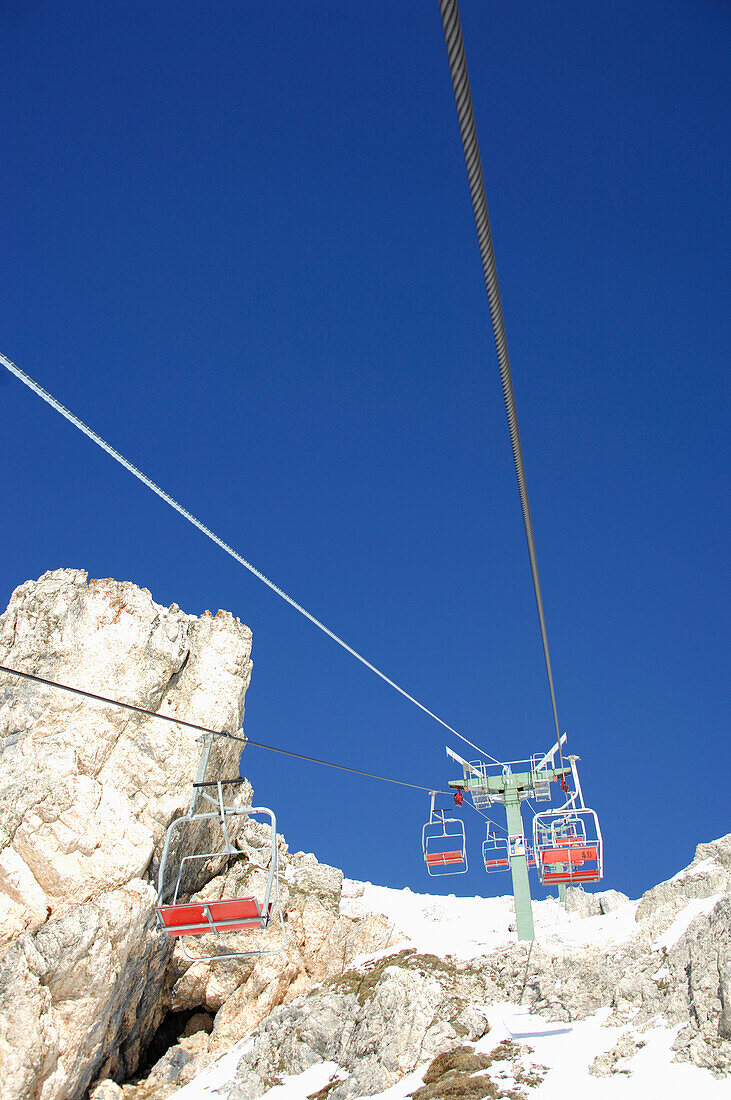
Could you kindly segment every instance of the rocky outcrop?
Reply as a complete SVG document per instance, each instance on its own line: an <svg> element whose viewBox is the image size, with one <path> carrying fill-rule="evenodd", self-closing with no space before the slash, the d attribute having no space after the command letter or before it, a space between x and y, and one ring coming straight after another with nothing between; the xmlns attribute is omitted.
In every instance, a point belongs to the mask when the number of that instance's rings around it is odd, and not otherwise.
<svg viewBox="0 0 731 1100"><path fill-rule="evenodd" d="M664 918L668 919L683 909L691 901L727 892L731 887L731 834L713 842L697 845L693 862L670 879L657 885L645 893L638 906L636 920L640 922L662 912Z"/></svg>
<svg viewBox="0 0 731 1100"><path fill-rule="evenodd" d="M186 808L201 749L194 731L0 673L0 1010L0 1060L4 1066L3 1096L61 1100L80 1097L99 1071L122 1075L130 1073L158 1022L170 947L154 926L155 895L149 883L167 824ZM195 617L155 604L149 592L126 582L90 580L81 570L58 570L18 587L0 621L0 660L2 664L175 717L230 731L240 727L251 670L249 629L228 613ZM212 768L237 775L238 746L219 738L212 752Z"/></svg>
<svg viewBox="0 0 731 1100"><path fill-rule="evenodd" d="M126 1067L136 1067L142 1044L148 1036L159 992L164 976L166 956L149 915L155 897L150 885L137 880L123 887L101 893L98 899L71 908L33 933L20 936L0 960L0 1045L4 1097L73 1097L82 1096L96 1070L105 1062L124 1073Z"/></svg>
<svg viewBox="0 0 731 1100"><path fill-rule="evenodd" d="M120 1095L127 1100L164 1100L263 1021L280 1006L288 1004L321 983L343 974L358 955L388 948L399 934L382 915L374 913L358 917L344 916L340 910L343 881L342 871L319 863L312 854L289 852L283 837L279 837L280 897L285 927L275 924L267 936L267 953L255 959L233 959L224 964L202 963L191 966L177 947L170 962L165 1007L176 1014L202 1006L216 1017L211 1032L185 1036L168 1049L144 1080L124 1086ZM251 857L210 881L195 897L210 900L225 895L260 894L266 867L261 826L249 826L238 838L239 847ZM262 946L255 933L239 934L236 949L255 949ZM204 938L189 949L204 955L213 947Z"/></svg>
<svg viewBox="0 0 731 1100"><path fill-rule="evenodd" d="M299 1073L318 1061L335 1061L348 1076L330 1091L331 1100L343 1100L384 1091L423 1062L452 1047L461 1038L479 1039L487 1029L486 1019L475 1006L485 1001L485 987L479 969L406 950L343 974L315 992L273 1012L259 1028L237 1068L236 1080L228 1093L228 1100L244 1100L261 1095L284 1073Z"/></svg>
<svg viewBox="0 0 731 1100"><path fill-rule="evenodd" d="M349 1100L385 1090L429 1060L459 1050L464 1041L478 1041L486 1032L489 1006L508 1002L567 1026L608 1009L607 1025L621 1029L616 1046L595 1059L590 1072L598 1077L627 1071L623 1067L645 1044L644 1036L662 1021L679 1028L675 1045L676 1057L706 1068L720 1079L731 1073L731 1043L729 1039L731 904L728 879L721 877L731 837L699 847L690 869L647 893L637 908L639 919L631 925L634 905L612 890L595 896L569 891L569 920L613 920L623 909L627 934L582 944L550 936L531 945L507 941L483 956L467 959L440 957L409 948L361 963L269 1013L244 1045L229 1084L220 1092L230 1100L254 1100L287 1074L299 1074L318 1063L334 1063L339 1071L328 1084L328 1100ZM547 922L541 907L555 907L554 901L536 904L538 927Z"/></svg>
<svg viewBox="0 0 731 1100"><path fill-rule="evenodd" d="M2 1094L13 1100L77 1100L96 1079L108 1095L120 1094L168 1014L215 1013L215 1026L180 1036L143 1092L167 1097L181 1081L252 1029L274 1009L345 969L358 954L390 945L389 924L377 913L354 919L340 914L343 872L318 863L314 856L291 852L279 837L281 911L286 931L278 924L268 938L270 954L218 964L192 963L156 929L154 880L166 826L187 808L202 748L195 731L0 673L0 1059L3 1065ZM197 617L155 604L149 592L130 583L90 580L82 570L58 570L16 589L0 622L0 664L215 729L238 730L251 671L250 630L227 612ZM268 826L249 820L229 830L242 856L207 867L194 898L261 895L269 867L271 836ZM237 776L240 745L220 738L212 746L209 775ZM262 946L257 933L239 933L237 950ZM239 805L251 804L252 788L246 781L237 788ZM195 954L216 953L206 937L190 946Z"/></svg>
<svg viewBox="0 0 731 1100"><path fill-rule="evenodd" d="M0 674L0 907L0 932L5 942L105 890L123 885L145 873L171 819L185 809L201 749L193 731L88 701L77 696ZM0 663L171 716L234 731L242 723L244 695L251 675L251 632L227 612L196 618L154 603L149 592L127 582L91 580L80 570L58 570L17 588L0 623ZM216 741L214 765L238 771L238 748Z"/></svg>

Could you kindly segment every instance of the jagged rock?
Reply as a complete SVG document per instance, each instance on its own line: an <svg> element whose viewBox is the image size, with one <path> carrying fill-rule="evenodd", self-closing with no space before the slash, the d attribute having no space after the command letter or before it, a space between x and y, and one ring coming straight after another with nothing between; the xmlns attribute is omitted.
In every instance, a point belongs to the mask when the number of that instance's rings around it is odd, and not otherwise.
<svg viewBox="0 0 731 1100"><path fill-rule="evenodd" d="M619 1073L628 1073L629 1071L621 1066L621 1062L627 1062L635 1056L645 1045L644 1041L640 1040L629 1034L623 1034L613 1048L609 1051L596 1057L589 1068L589 1073L596 1077L604 1077Z"/></svg>
<svg viewBox="0 0 731 1100"><path fill-rule="evenodd" d="M303 855L301 866L291 866L287 879L287 883L292 889L309 896L317 897L324 906L335 912L339 912L340 901L344 876L341 870L323 864L319 864L313 855Z"/></svg>
<svg viewBox="0 0 731 1100"><path fill-rule="evenodd" d="M89 1092L89 1100L122 1100L123 1096L123 1088L108 1078L101 1082Z"/></svg>
<svg viewBox="0 0 731 1100"><path fill-rule="evenodd" d="M330 981L316 991L274 1011L262 1022L237 1067L236 1079L227 1095L228 1100L251 1100L266 1091L282 1073L299 1073L318 1061L334 1061L350 1074L347 1080L334 1086L328 1095L333 1100L344 1100L385 1090L423 1061L451 1048L459 1036L455 1025L464 1026L465 1013L481 991L478 972L458 967L452 962L406 950Z"/></svg>
<svg viewBox="0 0 731 1100"><path fill-rule="evenodd" d="M3 1095L9 1097L69 1098L81 1095L114 1049L114 1063L123 1067L136 1065L140 1044L148 1037L136 1016L150 1010L149 995L162 980L166 961L150 911L155 896L149 884L137 881L116 890L104 892L97 900L68 909L60 918L18 938L0 959L0 1059L3 1065Z"/></svg>
<svg viewBox="0 0 731 1100"><path fill-rule="evenodd" d="M565 906L567 911L585 917L602 915L612 911L629 901L627 895L615 890L592 893L587 893L581 886L571 887L566 888L566 899Z"/></svg>
<svg viewBox="0 0 731 1100"><path fill-rule="evenodd" d="M613 889L611 890L603 891L595 895L599 901L600 911L602 915L612 912L619 908L630 900L628 896L619 891Z"/></svg>
<svg viewBox="0 0 731 1100"><path fill-rule="evenodd" d="M665 910L665 919L669 919L686 906L689 901L727 892L731 889L731 834L712 843L699 844L691 864L666 881L655 886L644 894L637 909L636 920L641 922L661 910Z"/></svg>
<svg viewBox="0 0 731 1100"><path fill-rule="evenodd" d="M184 810L201 750L194 733L156 720L87 702L76 696L0 674L0 744L2 767L0 798L0 932L6 942L21 931L95 895L101 889L114 888L144 874L170 820ZM154 604L149 592L124 581L89 581L81 570L58 570L17 588L0 620L0 660L3 664L187 720L233 730L242 720L244 694L250 678L251 631L227 613L197 618ZM219 740L215 747L216 763L237 772L238 749Z"/></svg>
<svg viewBox="0 0 731 1100"><path fill-rule="evenodd" d="M200 1004L217 1013L210 1039L194 1066L184 1068L179 1077L180 1085L252 1030L276 1008L287 1003L329 978L341 975L356 956L388 947L394 940L394 928L378 913L354 918L339 914L342 873L337 869L318 864L311 854L289 853L285 841L280 836L281 901L286 932L286 945L281 924L274 923L263 945L258 933L240 933L236 948L254 950L263 947L269 952L255 959L232 959L224 966L208 962L191 966L176 949L172 960L169 1005L177 1012ZM252 859L215 878L195 897L208 899L224 894L235 895L261 892L266 878L269 838L258 831L259 851ZM211 949L205 937L189 949L202 954ZM248 829L238 839L245 850ZM163 1093L158 1087L153 1100L162 1100Z"/></svg>
<svg viewBox="0 0 731 1100"><path fill-rule="evenodd" d="M706 1067L720 1077L728 1076L731 1071L731 953L731 895L726 894L707 915L701 914L694 919L678 942L668 953L666 965L669 971L668 985L673 991L675 1019L687 1021L674 1046L680 1057Z"/></svg>
<svg viewBox="0 0 731 1100"><path fill-rule="evenodd" d="M124 1076L132 1071L164 1008L161 999L170 945L154 928L155 892L141 878L154 870L166 826L186 808L201 751L195 732L4 674L0 674L0 942L6 944L0 962L0 1052L3 1056L3 1095L10 1099L71 1100L82 1095L94 1077ZM154 604L149 592L125 581L90 581L81 570L57 570L17 588L0 620L0 663L215 729L238 729L251 670L251 632L228 612L198 618ZM239 751L236 744L218 738L212 750L212 770L237 775Z"/></svg>

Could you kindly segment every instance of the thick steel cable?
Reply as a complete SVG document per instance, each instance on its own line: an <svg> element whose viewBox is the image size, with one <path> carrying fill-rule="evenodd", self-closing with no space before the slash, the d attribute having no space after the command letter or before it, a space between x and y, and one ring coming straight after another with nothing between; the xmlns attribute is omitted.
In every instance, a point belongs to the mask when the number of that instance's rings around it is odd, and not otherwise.
<svg viewBox="0 0 731 1100"><path fill-rule="evenodd" d="M501 763L474 744L407 692L298 603L175 500L129 461L8 358L0 353L0 363L25 385L109 455L124 468L207 537L272 590L276 594L350 654L410 702L458 738L495 763Z"/></svg>
<svg viewBox="0 0 731 1100"><path fill-rule="evenodd" d="M440 0L441 15L455 99L482 264L500 373L534 587L554 721L560 756L563 762L555 693L533 532L506 337L477 136L457 0Z"/></svg>
<svg viewBox="0 0 731 1100"><path fill-rule="evenodd" d="M245 746L260 748L290 757L372 779L432 793L432 788L371 773L259 742L246 737L240 737L223 730L213 730L196 723L150 710L137 705L127 703L19 670L0 665L0 673L12 675L46 686L61 690L93 701L138 713L145 716L188 728L206 734L241 743ZM438 789L435 793L444 794L450 793ZM193 784L201 787L206 784Z"/></svg>

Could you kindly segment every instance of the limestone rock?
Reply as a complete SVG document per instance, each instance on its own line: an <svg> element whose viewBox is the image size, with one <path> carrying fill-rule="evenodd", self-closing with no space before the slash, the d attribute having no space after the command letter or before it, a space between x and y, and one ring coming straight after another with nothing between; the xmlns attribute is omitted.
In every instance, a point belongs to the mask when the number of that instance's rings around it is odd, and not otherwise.
<svg viewBox="0 0 731 1100"><path fill-rule="evenodd" d="M584 917L595 916L609 913L630 900L627 896L619 891L613 890L592 893L588 893L580 886L569 886L566 890L566 910Z"/></svg>
<svg viewBox="0 0 731 1100"><path fill-rule="evenodd" d="M95 895L101 889L114 888L144 874L170 820L185 809L200 752L195 734L170 724L90 702L76 696L2 674L0 678L0 885L3 900L0 931L6 942L23 930ZM251 631L225 612L199 619L154 604L149 592L124 581L89 581L81 570L58 570L17 588L0 623L0 663L163 713L231 730L241 724L244 694L250 678ZM238 750L220 741L215 746L216 761L237 773Z"/></svg>
<svg viewBox="0 0 731 1100"><path fill-rule="evenodd" d="M171 945L154 927L155 894L147 877L154 872L167 824L186 809L201 750L194 730L97 703L6 674L0 674L0 999L0 1056L3 1062L3 1095L11 1099L76 1100L95 1078L123 1077L133 1070L165 1007L161 999ZM251 631L228 613L195 617L155 604L149 592L127 582L89 580L82 570L57 570L17 588L0 620L0 664L216 729L238 729L251 670ZM218 738L211 754L212 771L237 775L239 745Z"/></svg>
<svg viewBox="0 0 731 1100"><path fill-rule="evenodd" d="M282 1073L298 1073L319 1061L334 1061L351 1075L346 1080L334 1086L329 1095L334 1100L347 1100L385 1090L406 1075L421 1062L451 1048L458 1038L457 1027L481 988L477 972L462 970L458 981L456 964L408 950L348 972L311 993L275 1010L262 1022L237 1067L236 1078L227 1095L228 1100L251 1100L266 1091Z"/></svg>
<svg viewBox="0 0 731 1100"><path fill-rule="evenodd" d="M123 1096L123 1088L108 1078L101 1082L89 1092L89 1100L122 1100Z"/></svg>
<svg viewBox="0 0 731 1100"><path fill-rule="evenodd" d="M661 910L665 910L665 919L669 922L675 914L685 907L690 900L709 897L719 893L725 893L731 889L731 834L719 840L697 846L695 856L690 865L665 882L659 884L645 893L638 906L636 920L641 922Z"/></svg>
<svg viewBox="0 0 731 1100"><path fill-rule="evenodd" d="M676 1041L675 1048L682 1058L704 1066L721 1078L731 1073L731 936L731 893L717 902L709 914L698 914L675 946L671 948L667 955L668 983L673 990L676 1003L676 1018L688 1020Z"/></svg>
<svg viewBox="0 0 731 1100"><path fill-rule="evenodd" d="M154 892L149 884L137 881L67 910L61 917L15 940L0 961L0 1059L3 1065L3 1095L8 1097L71 1098L82 1094L107 1058L110 1049L115 1050L114 1062L124 1068L134 1068L141 1043L150 1036L137 1026L138 1011L144 1017L150 990L161 982L165 966L165 953L160 951L160 934L155 930L152 910Z"/></svg>
<svg viewBox="0 0 731 1100"><path fill-rule="evenodd" d="M189 964L176 947L170 970L170 1008L178 1011L202 1005L217 1014L209 1048L211 1053L221 1054L264 1019L274 1008L311 989L314 985L342 973L357 955L387 948L394 940L394 930L382 916L373 913L359 919L340 915L339 907L342 871L317 863L313 856L288 852L284 839L280 837L280 899L285 927L275 920L263 945L259 932L238 933L237 949L254 951L264 946L268 953L253 959L232 959L224 967L215 963ZM269 845L269 838L259 850L247 849L248 827L237 842L251 857L210 881L195 897L206 900L220 896L262 895L269 863L263 853ZM215 947L207 936L188 948L201 956Z"/></svg>

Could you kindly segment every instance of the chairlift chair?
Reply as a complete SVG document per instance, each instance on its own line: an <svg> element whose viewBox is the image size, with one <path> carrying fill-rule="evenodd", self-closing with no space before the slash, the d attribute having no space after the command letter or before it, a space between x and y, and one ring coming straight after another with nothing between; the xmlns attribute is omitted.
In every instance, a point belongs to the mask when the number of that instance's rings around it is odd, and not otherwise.
<svg viewBox="0 0 731 1100"><path fill-rule="evenodd" d="M487 836L482 846L483 860L486 872L491 873L510 869L510 855L525 854L527 867L536 867L536 859L533 847L527 843L524 836L508 836L498 837L490 834L490 823L487 827Z"/></svg>
<svg viewBox="0 0 731 1100"><path fill-rule="evenodd" d="M510 866L508 851L507 836L501 837L491 836L488 824L488 835L482 846L483 860L486 872L491 873L508 870Z"/></svg>
<svg viewBox="0 0 731 1100"><path fill-rule="evenodd" d="M603 847L601 831L596 812L588 808L571 806L538 814L534 819L533 837L537 871L543 885L568 885L599 882L603 876Z"/></svg>
<svg viewBox="0 0 731 1100"><path fill-rule="evenodd" d="M422 828L422 847L427 873L433 877L440 877L445 875L465 873L468 869L466 850L466 838L464 824L461 819L446 816L446 811L435 809L436 792L431 792L431 805L429 821Z"/></svg>
<svg viewBox="0 0 731 1100"><path fill-rule="evenodd" d="M232 950L204 956L193 955L185 948L185 937L211 933L218 937L223 934L251 930L268 931L277 912L286 944L286 936L279 898L278 851L275 813L268 808L228 806L224 804L222 791L223 781L194 784L194 796L188 813L174 820L167 831L158 874L158 903L156 910L159 925L169 938L179 938L182 952L192 962L212 961L229 958L243 958L278 952L284 949ZM237 858L246 854L231 843L226 819L237 817L253 818L262 815L270 820L271 834L268 875L262 897L236 897L206 902L179 900L186 866L194 862L218 857ZM189 853L181 857L171 902L163 904L170 889L167 873L172 839L177 831L188 831L196 822L220 822L223 843L212 851ZM215 807L215 811L196 812L196 803L198 796ZM213 786L217 788L217 799L213 799L200 788Z"/></svg>

